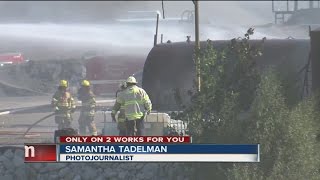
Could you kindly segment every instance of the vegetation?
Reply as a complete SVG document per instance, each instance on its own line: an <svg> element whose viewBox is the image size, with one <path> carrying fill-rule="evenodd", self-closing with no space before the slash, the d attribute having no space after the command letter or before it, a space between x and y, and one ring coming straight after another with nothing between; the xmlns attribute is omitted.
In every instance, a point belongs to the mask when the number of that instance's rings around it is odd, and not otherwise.
<svg viewBox="0 0 320 180"><path fill-rule="evenodd" d="M295 88L293 81L289 80L290 74L286 76L276 69L271 69L264 73L259 73L255 61L256 57L262 55L264 39L257 45L253 47L248 41L254 30L250 28L243 38L233 39L228 47L221 49L217 49L209 42L205 50L200 53L202 86L201 92L192 94L192 103L177 118L189 121L189 134L193 136L194 141L200 143L261 143L261 163L225 163L191 164L196 170L195 179L303 179L319 179L320 156L318 152L319 144L316 140L319 128L318 104L316 96L302 100L296 97L300 89Z"/></svg>

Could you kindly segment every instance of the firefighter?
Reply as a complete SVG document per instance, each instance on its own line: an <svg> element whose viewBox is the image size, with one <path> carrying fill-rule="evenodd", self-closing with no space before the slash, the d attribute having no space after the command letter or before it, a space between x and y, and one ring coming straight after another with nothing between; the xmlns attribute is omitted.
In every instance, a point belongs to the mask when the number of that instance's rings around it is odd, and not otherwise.
<svg viewBox="0 0 320 180"><path fill-rule="evenodd" d="M143 136L144 134L144 122L145 116L151 112L152 106L151 102L147 93L141 88L137 86L137 82L135 78L131 76L126 80L127 87L124 91L119 94L116 100L115 106L123 106L125 113L126 120L127 134L128 136L132 136L136 135L139 136ZM114 121L114 117L112 117L113 119Z"/></svg>
<svg viewBox="0 0 320 180"><path fill-rule="evenodd" d="M120 106L120 104L119 103L115 103L111 114L112 118L112 119L115 123L115 116L118 111L120 111L118 115L117 127L119 131L119 136L127 136L127 131L125 119L126 120L125 116L124 107L125 106ZM123 92L126 88L126 82L122 82L119 86L119 90L116 93L116 98L117 98L119 94Z"/></svg>
<svg viewBox="0 0 320 180"><path fill-rule="evenodd" d="M88 127L90 134L94 136L97 136L97 131L96 126L94 120L96 103L95 96L91 90L90 87L90 82L87 80L83 80L81 84L81 87L78 92L78 98L81 102L82 103L82 107L80 112L80 116L78 121L79 123L79 133L82 135L86 135L86 128Z"/></svg>
<svg viewBox="0 0 320 180"><path fill-rule="evenodd" d="M54 108L55 114L55 121L58 125L58 129L60 130L62 129L71 128L72 116L76 108L73 97L72 96L67 90L68 86L68 82L65 80L61 80L59 84L58 90L55 93L52 98L52 100L51 104Z"/></svg>

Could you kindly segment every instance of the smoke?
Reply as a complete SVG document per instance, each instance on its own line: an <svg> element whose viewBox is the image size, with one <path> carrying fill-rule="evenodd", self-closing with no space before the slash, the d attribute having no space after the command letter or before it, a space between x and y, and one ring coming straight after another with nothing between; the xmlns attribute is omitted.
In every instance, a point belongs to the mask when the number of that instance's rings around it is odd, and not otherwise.
<svg viewBox="0 0 320 180"><path fill-rule="evenodd" d="M130 10L162 10L161 1L78 1L29 1L9 2L0 2L0 20L3 22L44 22L59 23L63 22L67 23L80 22L104 22L119 16ZM199 3L200 9L200 15L202 20L210 20L212 19L221 23L255 23L262 20L260 18L272 20L271 5L271 1L260 1L256 2L236 1L202 1ZM194 8L192 1L165 1L164 4L165 15L168 17L172 16L179 17L184 10L193 10Z"/></svg>
<svg viewBox="0 0 320 180"><path fill-rule="evenodd" d="M63 23L86 22L86 23L93 22L104 22L116 17L122 14L131 9L144 9L148 7L149 2L129 1L18 1L11 2L8 1L0 3L0 20L3 22L40 22Z"/></svg>
<svg viewBox="0 0 320 180"><path fill-rule="evenodd" d="M101 54L112 55L134 54L145 57L153 46L153 38L155 31L155 22L144 24L139 23L131 24L120 24L114 23L114 20L123 15L130 10L161 10L161 1L149 1L75 1L63 2L59 1L55 2L49 1L20 1L18 2L0 2L0 38L2 39L0 43L0 52L15 51L20 51L27 54L31 59L35 58L70 57L79 57L88 51L95 51ZM243 35L249 27L256 25L267 24L273 22L273 15L271 11L271 1L266 1L235 2L229 1L200 1L200 39L205 40L210 39L214 40L229 39ZM191 36L191 40L194 40L194 24L164 24L161 19L159 27L159 35L164 34L164 42L171 40L172 42L185 41L187 36ZM194 7L192 1L165 1L164 5L165 15L166 18L180 18L181 14L184 10L193 10ZM294 32L280 30L276 28L257 28L256 32L253 38L286 38Z"/></svg>

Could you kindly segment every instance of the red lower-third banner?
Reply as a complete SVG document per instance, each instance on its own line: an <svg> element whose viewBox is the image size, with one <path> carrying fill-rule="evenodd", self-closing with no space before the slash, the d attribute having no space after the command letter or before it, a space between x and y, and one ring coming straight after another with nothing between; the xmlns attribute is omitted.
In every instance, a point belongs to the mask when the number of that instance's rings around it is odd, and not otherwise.
<svg viewBox="0 0 320 180"><path fill-rule="evenodd" d="M25 144L24 148L25 150L25 162L56 162L57 160L57 149L55 144Z"/></svg>

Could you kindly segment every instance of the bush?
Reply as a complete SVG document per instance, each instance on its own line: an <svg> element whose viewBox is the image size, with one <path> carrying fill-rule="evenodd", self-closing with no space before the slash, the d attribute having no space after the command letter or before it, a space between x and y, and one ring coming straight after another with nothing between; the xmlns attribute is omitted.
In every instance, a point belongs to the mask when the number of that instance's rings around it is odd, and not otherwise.
<svg viewBox="0 0 320 180"><path fill-rule="evenodd" d="M202 86L201 92L192 94L192 104L177 118L189 121L188 130L194 141L198 143L221 143L226 144L261 143L261 163L244 163L238 164L226 163L192 164L196 172L194 179L206 179L210 178L225 179L319 179L320 156L317 150L320 144L316 142L319 120L318 105L315 97L303 100L297 97L299 90L290 74L297 74L291 72L285 76L277 69L268 71L261 76L255 65L255 57L261 55L261 47L251 47L248 41L253 32L250 28L244 38L233 39L228 47L222 50L217 50L209 43L205 50L200 54Z"/></svg>
<svg viewBox="0 0 320 180"><path fill-rule="evenodd" d="M290 110L285 102L285 98L283 94L283 83L274 71L269 71L262 79L258 93L253 106L252 116L249 121L251 126L249 126L246 137L250 143L261 143L261 162L257 164L236 164L229 171L228 175L229 179L291 179L319 179L319 174L318 169L320 160L318 150L318 145L316 141L316 136L318 131L317 122L318 113L316 110L316 103L315 98L306 99Z"/></svg>
<svg viewBox="0 0 320 180"><path fill-rule="evenodd" d="M191 99L192 105L185 109L183 113L178 115L178 119L188 120L189 134L193 136L194 142L201 143L238 143L243 141L243 131L245 128L244 124L240 122L239 117L246 113L252 104L254 97L253 96L260 81L260 76L256 68L255 57L262 55L261 46L251 46L248 40L253 33L253 29L249 29L243 38L233 39L228 46L220 50L215 49L211 42L208 42L207 47L199 54L201 61L201 80L202 85L201 92L193 94ZM201 164L197 165L198 175L197 179L202 179L208 176L220 179L226 178L226 170L231 164L217 164ZM263 43L265 39L260 42Z"/></svg>
<svg viewBox="0 0 320 180"><path fill-rule="evenodd" d="M190 124L189 132L194 138L195 142L216 142L214 143L234 141L239 134L236 133L238 129L234 123L236 120L239 113L248 110L253 100L253 95L260 79L258 72L256 68L254 58L262 54L260 46L256 47L251 46L248 40L253 33L253 29L249 29L244 38L232 39L229 46L221 50L217 51L209 41L207 47L199 54L201 61L201 79L202 87L201 92L192 94L192 105L185 109L184 113L180 114L178 118L188 120ZM226 129L233 129L236 134L227 138L224 133Z"/></svg>

